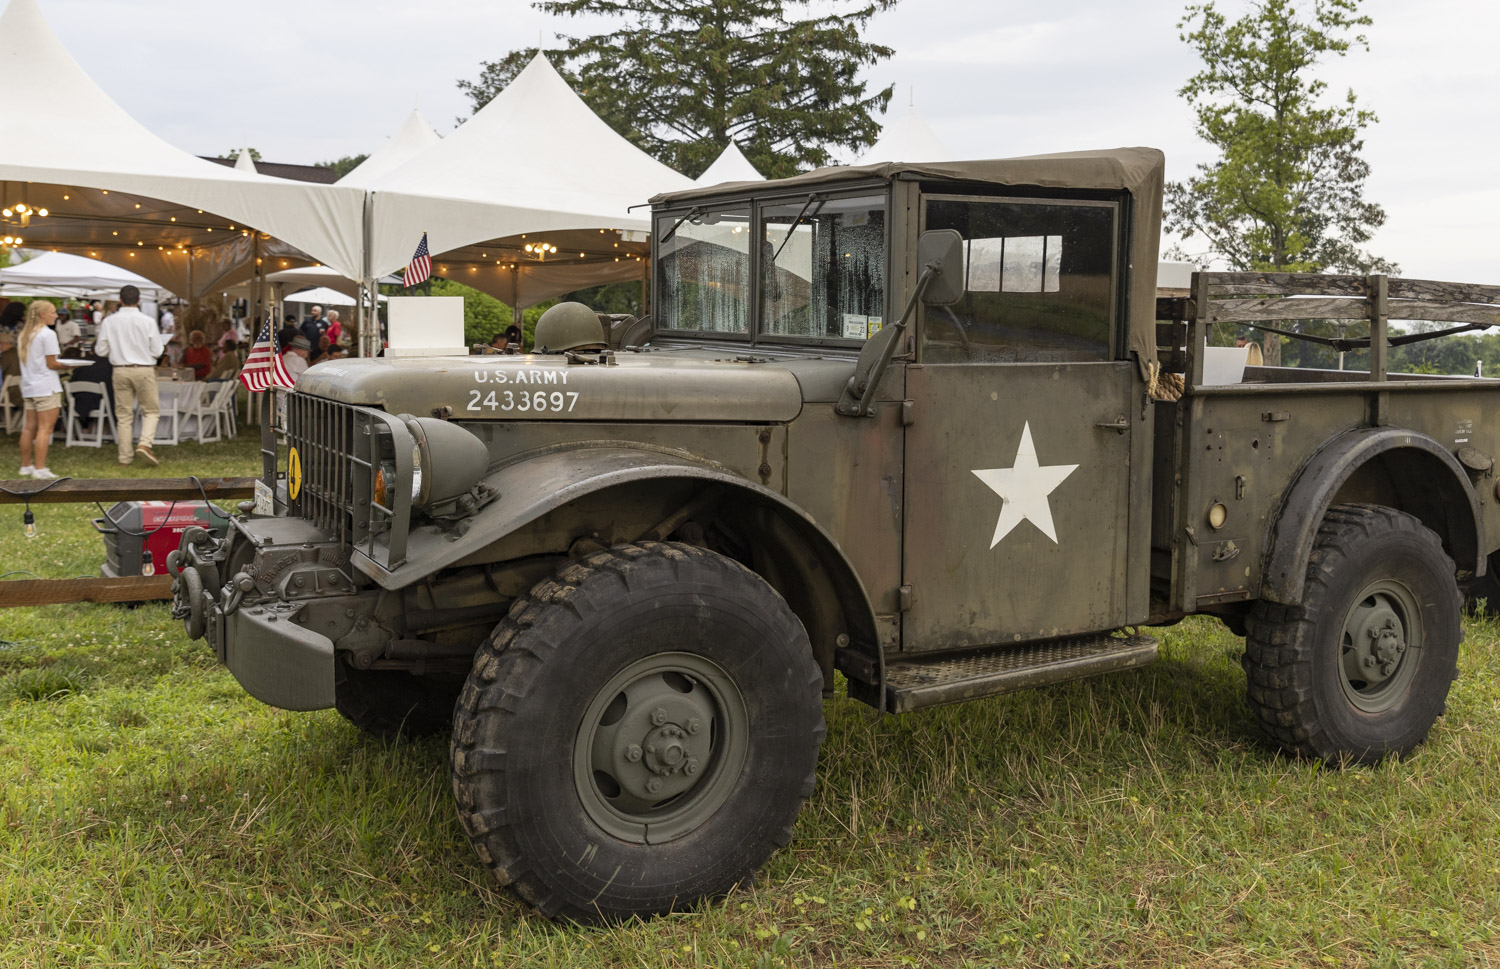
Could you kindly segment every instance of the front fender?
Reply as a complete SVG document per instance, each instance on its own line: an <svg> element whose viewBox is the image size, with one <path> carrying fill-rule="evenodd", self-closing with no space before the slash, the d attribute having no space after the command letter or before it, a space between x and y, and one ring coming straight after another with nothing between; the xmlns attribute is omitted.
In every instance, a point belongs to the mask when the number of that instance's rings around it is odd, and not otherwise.
<svg viewBox="0 0 1500 969"><path fill-rule="evenodd" d="M836 583L856 641L877 643L874 611L860 577L837 543L817 522L785 497L722 466L684 452L638 444L623 446L613 440L560 445L529 452L487 475L482 481L497 490L500 496L467 520L467 528L460 533L428 525L411 529L406 562L391 571L356 551L354 565L385 589L403 589L484 550L495 541L580 498L615 486L644 481L692 480L716 484L776 510L817 554Z"/></svg>
<svg viewBox="0 0 1500 969"><path fill-rule="evenodd" d="M1312 455L1287 490L1269 536L1260 597L1291 606L1301 603L1308 564L1321 522L1343 486L1373 461L1404 461L1413 482L1406 489L1399 488L1397 507L1414 514L1440 536L1459 568L1481 575L1485 568L1485 556L1480 553L1482 522L1479 500L1469 482L1468 476L1452 453L1431 437L1411 430L1388 427L1360 428L1338 436Z"/></svg>

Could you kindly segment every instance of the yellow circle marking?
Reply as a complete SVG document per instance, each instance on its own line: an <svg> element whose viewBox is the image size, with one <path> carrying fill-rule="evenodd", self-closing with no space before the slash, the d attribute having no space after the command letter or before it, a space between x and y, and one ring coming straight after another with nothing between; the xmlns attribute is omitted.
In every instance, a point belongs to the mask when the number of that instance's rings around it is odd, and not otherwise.
<svg viewBox="0 0 1500 969"><path fill-rule="evenodd" d="M289 448L287 477L288 485L288 499L296 499L301 489L303 475L301 459L296 447Z"/></svg>

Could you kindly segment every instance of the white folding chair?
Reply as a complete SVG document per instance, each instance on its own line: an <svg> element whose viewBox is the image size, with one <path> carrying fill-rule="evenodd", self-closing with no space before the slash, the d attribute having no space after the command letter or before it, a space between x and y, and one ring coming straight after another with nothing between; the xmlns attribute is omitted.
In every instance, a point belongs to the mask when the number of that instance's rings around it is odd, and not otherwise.
<svg viewBox="0 0 1500 969"><path fill-rule="evenodd" d="M115 421L106 388L102 383L70 380L64 384L64 391L67 397L68 413L65 429L65 446L79 446L101 447L105 438L105 430L109 429L112 438L116 432ZM93 412L95 426L91 432L84 431L83 424L91 415L82 412L75 396L81 393L99 394L99 402Z"/></svg>
<svg viewBox="0 0 1500 969"><path fill-rule="evenodd" d="M221 384L213 384L189 382L183 385L182 396L179 401L179 415L188 433L193 433L199 443L207 443L220 440L223 435L219 400L223 388ZM186 423L191 420L196 421L196 427L191 427ZM192 387L198 387L197 392L192 392Z"/></svg>
<svg viewBox="0 0 1500 969"><path fill-rule="evenodd" d="M239 385L237 380L229 380L218 383L210 383L205 404L205 411L215 423L215 439L226 437L233 438L237 436L237 392Z"/></svg>
<svg viewBox="0 0 1500 969"><path fill-rule="evenodd" d="M181 432L182 416L181 408L186 401L193 399L201 393L202 385L195 382L160 381L158 389L160 414L153 444L165 444L178 445ZM137 424L137 432L143 428Z"/></svg>
<svg viewBox="0 0 1500 969"><path fill-rule="evenodd" d="M9 375L0 384L0 413L3 417L4 430L6 434L13 434L18 433L24 428L24 406L11 402L12 388L19 389L20 381L19 375Z"/></svg>

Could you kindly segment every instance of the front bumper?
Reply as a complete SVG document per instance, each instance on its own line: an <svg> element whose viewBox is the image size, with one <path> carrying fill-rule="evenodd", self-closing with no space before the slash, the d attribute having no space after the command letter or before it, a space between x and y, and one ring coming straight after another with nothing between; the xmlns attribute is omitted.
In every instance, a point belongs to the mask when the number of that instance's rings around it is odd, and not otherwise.
<svg viewBox="0 0 1500 969"><path fill-rule="evenodd" d="M282 709L302 711L333 707L335 699L335 637L346 634L358 602L353 580L329 560L338 558L338 549L307 523L296 519L266 518L235 522L227 539L217 539L200 529L186 531L178 550L168 557L168 569L174 577L174 615L183 619L190 637L203 637L244 689L259 700ZM339 615L340 621L329 622L328 613Z"/></svg>
<svg viewBox="0 0 1500 969"><path fill-rule="evenodd" d="M270 705L289 710L304 711L328 708L334 706L334 644L330 639L297 624L293 616L301 606L291 603L269 603L241 608L221 620L224 639L223 661L239 683L250 695Z"/></svg>

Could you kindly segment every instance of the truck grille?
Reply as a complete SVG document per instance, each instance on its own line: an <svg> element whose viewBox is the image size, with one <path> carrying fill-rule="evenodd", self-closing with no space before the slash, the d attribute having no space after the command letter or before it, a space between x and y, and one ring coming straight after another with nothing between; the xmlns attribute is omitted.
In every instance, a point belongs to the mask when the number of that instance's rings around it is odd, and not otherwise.
<svg viewBox="0 0 1500 969"><path fill-rule="evenodd" d="M288 393L288 444L296 449L302 464L302 483L297 496L290 501L290 515L310 520L346 546L355 540L354 490L356 481L355 426L356 410L350 406L299 393Z"/></svg>

